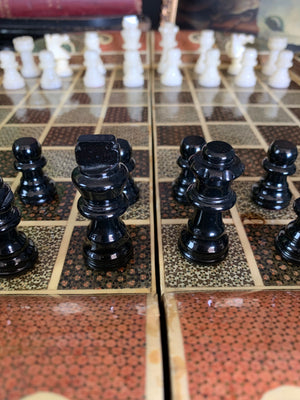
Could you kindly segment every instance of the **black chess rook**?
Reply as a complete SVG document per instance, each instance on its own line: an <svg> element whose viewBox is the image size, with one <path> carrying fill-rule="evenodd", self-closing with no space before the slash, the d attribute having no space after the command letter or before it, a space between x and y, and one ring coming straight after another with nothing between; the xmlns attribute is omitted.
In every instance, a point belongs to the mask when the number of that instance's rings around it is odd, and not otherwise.
<svg viewBox="0 0 300 400"><path fill-rule="evenodd" d="M131 173L135 167L135 161L132 155L132 149L130 144L126 139L117 138L117 142L120 146L120 152L121 162L127 167L129 174L128 179L123 191L127 197L129 202L129 205L133 205L139 198L139 189L133 179Z"/></svg>
<svg viewBox="0 0 300 400"><path fill-rule="evenodd" d="M300 265L300 198L297 198L294 202L293 207L297 217L294 221L290 222L287 226L281 229L279 233L275 239L275 245L280 254L282 258L296 265Z"/></svg>
<svg viewBox="0 0 300 400"><path fill-rule="evenodd" d="M21 216L18 208L14 206L14 196L9 186L3 182L3 180L0 176L0 276L8 276L21 273L33 268L38 256L38 252L34 244L31 239L27 238L23 232L18 231L17 227L21 220Z"/></svg>
<svg viewBox="0 0 300 400"><path fill-rule="evenodd" d="M56 195L56 189L54 181L44 174L43 169L47 162L45 158L42 154L41 145L34 137L23 137L15 141L13 145L13 152L16 159L14 164L17 171L21 171L22 175L17 192L21 200L24 204L39 205L52 200Z"/></svg>
<svg viewBox="0 0 300 400"><path fill-rule="evenodd" d="M244 166L236 155L232 147L228 143L220 141L213 141L204 146L202 151L195 153L189 160L190 167L196 177L196 182L188 188L187 194L191 204L195 209L193 217L188 222L187 227L182 230L178 243L180 251L187 259L196 263L216 263L222 261L226 256L228 252L228 236L225 231L225 227L222 218L222 212L233 207L236 201L236 197L235 193L230 186L232 181L240 176L244 170Z"/></svg>
<svg viewBox="0 0 300 400"><path fill-rule="evenodd" d="M177 160L177 164L182 170L177 178L172 185L173 196L178 202L186 205L189 204L189 200L186 194L188 188L191 184L195 182L196 178L190 168L188 160L192 155L201 150L206 143L204 138L200 136L195 135L191 135L184 138L180 145L180 155Z"/></svg>
<svg viewBox="0 0 300 400"><path fill-rule="evenodd" d="M87 234L83 246L83 254L87 265L94 270L113 269L126 266L132 257L133 253L132 241L126 227L120 216L128 209L128 200L123 191L128 179L128 171L125 165L120 162L120 147L113 135L81 135L78 140L75 150L75 155L78 166L73 170L72 179L75 186L79 191L81 196L78 202L78 210L83 216L91 221L87 229Z"/></svg>
<svg viewBox="0 0 300 400"><path fill-rule="evenodd" d="M272 210L279 210L288 206L292 197L287 181L287 177L294 174L296 170L295 162L298 154L296 145L286 140L275 140L269 147L267 156L263 161L263 167L267 174L257 183L252 188L252 200L258 205L264 208Z"/></svg>

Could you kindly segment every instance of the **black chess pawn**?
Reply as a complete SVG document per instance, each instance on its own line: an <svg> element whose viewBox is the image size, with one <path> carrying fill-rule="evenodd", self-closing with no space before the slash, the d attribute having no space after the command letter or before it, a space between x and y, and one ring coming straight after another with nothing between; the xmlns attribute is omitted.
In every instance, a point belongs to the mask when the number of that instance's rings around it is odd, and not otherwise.
<svg viewBox="0 0 300 400"><path fill-rule="evenodd" d="M297 147L292 143L286 140L277 140L272 142L268 150L268 156L263 161L263 167L267 173L261 180L252 187L252 198L255 203L260 206L267 209L276 210L283 209L289 205L292 195L289 189L287 179L288 176L294 174L296 170L295 163L297 156Z"/></svg>
<svg viewBox="0 0 300 400"><path fill-rule="evenodd" d="M17 190L21 200L24 204L39 205L51 201L56 195L56 189L54 181L50 179L47 175L45 175L42 168L46 165L46 159L41 153L41 145L34 137L23 137L15 141L13 145L13 152L16 159L14 164L17 171L21 171L22 173L20 184Z"/></svg>
<svg viewBox="0 0 300 400"><path fill-rule="evenodd" d="M78 165L73 171L72 178L74 184L81 194L78 204L78 210L83 216L91 221L87 229L87 236L83 245L83 254L87 264L90 268L98 270L116 268L126 266L133 254L132 242L125 224L119 217L128 209L128 200L123 191L128 178L128 171L125 165L120 162L120 147L113 135L81 135L78 140L75 150L76 161Z"/></svg>
<svg viewBox="0 0 300 400"><path fill-rule="evenodd" d="M195 182L196 178L190 168L188 160L194 154L202 149L206 142L204 138L200 136L192 135L193 136L188 136L183 139L180 145L180 151L181 155L178 157L177 162L178 166L183 169L180 174L177 178L172 185L173 196L178 202L186 205L189 204L189 200L186 194L187 189L191 184Z"/></svg>
<svg viewBox="0 0 300 400"><path fill-rule="evenodd" d="M117 139L117 142L120 146L120 152L121 162L127 167L129 174L129 176L127 182L123 191L126 195L128 199L130 205L134 204L139 198L139 189L131 176L131 172L132 172L135 166L135 161L133 157L132 159L132 149L128 141L124 139Z"/></svg>
<svg viewBox="0 0 300 400"><path fill-rule="evenodd" d="M27 271L33 267L38 255L37 249L31 240L27 238L25 234L17 230L17 225L20 223L21 217L19 210L14 205L14 196L9 186L0 178L0 276L8 276Z"/></svg>
<svg viewBox="0 0 300 400"><path fill-rule="evenodd" d="M275 240L275 244L277 249L282 257L286 260L297 265L300 265L300 198L295 200L293 205L295 213L297 214L297 218L282 229L280 231Z"/></svg>
<svg viewBox="0 0 300 400"><path fill-rule="evenodd" d="M194 215L188 222L187 227L182 230L178 243L181 253L188 259L197 263L215 263L224 259L228 252L228 239L222 218L222 211L232 208L236 201L236 196L234 191L230 187L232 181L240 176L244 170L244 166L236 155L233 149L228 143L220 141L213 141L205 145L202 151L195 153L189 160L190 167L196 177L196 182L188 188L187 195L190 200L190 204L195 207Z"/></svg>

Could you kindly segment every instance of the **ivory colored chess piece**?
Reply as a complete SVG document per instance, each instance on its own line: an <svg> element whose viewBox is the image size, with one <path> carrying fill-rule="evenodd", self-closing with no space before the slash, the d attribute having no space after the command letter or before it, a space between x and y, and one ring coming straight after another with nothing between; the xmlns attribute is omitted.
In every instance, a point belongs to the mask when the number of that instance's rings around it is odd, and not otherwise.
<svg viewBox="0 0 300 400"><path fill-rule="evenodd" d="M70 53L61 46L66 45L72 45L69 36L66 34L47 34L43 37L45 37L45 41L47 50L52 52L56 63L56 73L61 77L67 77L72 76L73 72L69 65Z"/></svg>
<svg viewBox="0 0 300 400"><path fill-rule="evenodd" d="M227 54L231 59L231 63L228 68L227 72L232 75L238 75L241 69L243 56L246 48L246 44L249 43L253 44L255 39L254 35L249 35L237 33L233 33L230 39L225 46L225 50Z"/></svg>
<svg viewBox="0 0 300 400"><path fill-rule="evenodd" d="M278 59L279 53L285 49L287 45L287 38L274 36L275 37L270 37L268 40L268 47L270 51L269 56L267 61L264 66L263 64L262 71L264 75L271 76L276 70L276 64Z"/></svg>
<svg viewBox="0 0 300 400"><path fill-rule="evenodd" d="M34 78L39 76L41 72L39 68L36 64L32 53L34 48L34 42L32 36L20 36L22 37L17 37L13 39L13 44L15 49L20 55L22 63L21 74L26 78Z"/></svg>
<svg viewBox="0 0 300 400"><path fill-rule="evenodd" d="M157 69L158 73L162 74L164 71L166 67L168 57L168 53L169 51L177 46L176 36L179 30L178 26L172 23L168 22L167 22L158 28L161 35L161 40L160 45L162 48L162 52L159 63Z"/></svg>
<svg viewBox="0 0 300 400"><path fill-rule="evenodd" d="M90 32L86 32L85 35L85 49L95 51L98 55L98 68L100 73L105 74L106 74L106 70L102 60L100 56L101 54L100 39L98 34L95 30Z"/></svg>
<svg viewBox="0 0 300 400"><path fill-rule="evenodd" d="M205 64L206 56L207 51L212 48L215 42L215 38L214 31L212 30L202 30L200 34L199 41L200 49L199 47L199 52L200 54L198 58L194 68L194 72L198 74L202 74L205 68Z"/></svg>
<svg viewBox="0 0 300 400"><path fill-rule="evenodd" d="M166 68L161 76L161 82L163 85L170 86L180 86L182 83L182 75L179 67L181 63L181 53L180 49L177 48L169 50Z"/></svg>
<svg viewBox="0 0 300 400"><path fill-rule="evenodd" d="M242 87L251 87L255 86L256 82L256 77L255 73L254 68L257 64L257 50L253 48L249 48L245 50L242 63L242 67L239 73L236 77L234 82L237 86Z"/></svg>
<svg viewBox="0 0 300 400"><path fill-rule="evenodd" d="M278 59L276 64L276 68L274 72L269 78L268 84L273 88L282 89L289 87L291 80L291 79L289 75L289 68L292 67L293 63L292 61L294 56L292 51L288 50L284 50L279 54Z"/></svg>
<svg viewBox="0 0 300 400"><path fill-rule="evenodd" d="M61 88L62 84L61 80L60 79L55 70L55 62L53 54L49 51L47 50L43 50L39 53L40 67L43 70L41 78L40 83L41 88L47 90L53 90Z"/></svg>
<svg viewBox="0 0 300 400"><path fill-rule="evenodd" d="M0 56L1 66L4 72L3 77L3 87L7 90L15 90L22 89L25 85L24 79L18 71L18 63L16 62L15 53L9 50L5 50L0 52Z"/></svg>
<svg viewBox="0 0 300 400"><path fill-rule="evenodd" d="M84 53L84 65L86 68L85 74L84 75L83 80L85 87L95 88L104 86L105 82L105 78L103 74L99 71L98 64L98 55L96 51L92 50L86 50Z"/></svg>
<svg viewBox="0 0 300 400"><path fill-rule="evenodd" d="M138 19L136 15L129 15L131 16L127 16L123 17L122 22L122 26L121 35L123 39L124 42L123 47L124 50L137 50L139 49L141 45L139 41L140 41L141 32L139 28L138 27L139 23Z"/></svg>
<svg viewBox="0 0 300 400"><path fill-rule="evenodd" d="M217 87L220 85L221 81L220 75L218 69L219 64L220 66L220 50L216 48L207 51L206 56L205 64L205 68L199 78L199 83L201 86L208 87Z"/></svg>
<svg viewBox="0 0 300 400"><path fill-rule="evenodd" d="M140 58L139 52L137 51L126 51L124 55L123 73L124 71L123 82L124 86L129 87L139 87L144 85L143 67Z"/></svg>

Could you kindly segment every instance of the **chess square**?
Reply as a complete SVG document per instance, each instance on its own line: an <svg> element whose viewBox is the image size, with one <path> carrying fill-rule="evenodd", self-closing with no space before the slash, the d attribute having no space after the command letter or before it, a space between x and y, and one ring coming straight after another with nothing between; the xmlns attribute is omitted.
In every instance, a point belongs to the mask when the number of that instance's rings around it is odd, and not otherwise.
<svg viewBox="0 0 300 400"><path fill-rule="evenodd" d="M17 172L14 167L14 163L15 159L12 151L10 150L0 150L0 175L3 179L11 177L15 177L17 174Z"/></svg>
<svg viewBox="0 0 300 400"><path fill-rule="evenodd" d="M179 147L182 140L187 136L195 135L198 136L204 136L203 131L201 125L160 125L156 127L157 135L157 142L158 146L170 145Z"/></svg>
<svg viewBox="0 0 300 400"><path fill-rule="evenodd" d="M199 117L195 107L194 106L172 105L170 106L156 106L155 112L156 116L156 122L160 124L173 123L200 123Z"/></svg>
<svg viewBox="0 0 300 400"><path fill-rule="evenodd" d="M241 92L236 92L236 95L239 101L243 104L275 104L277 103L275 99L274 98L270 96L270 94L264 91L259 92L243 91L239 91Z"/></svg>
<svg viewBox="0 0 300 400"><path fill-rule="evenodd" d="M101 106L82 107L84 106L72 106L68 107L62 107L53 124L66 124L75 123L79 125L83 123L90 124L97 124L100 116L101 110Z"/></svg>
<svg viewBox="0 0 300 400"><path fill-rule="evenodd" d="M109 107L106 112L104 120L105 123L120 123L141 122L148 122L148 111L147 107L143 106L133 106L123 107Z"/></svg>
<svg viewBox="0 0 300 400"><path fill-rule="evenodd" d="M137 126L131 125L119 125L103 124L101 130L101 134L112 134L117 138L121 138L126 140L133 146L144 146L149 147L150 132L151 134L150 129L148 125L141 125Z"/></svg>
<svg viewBox="0 0 300 400"><path fill-rule="evenodd" d="M245 119L243 113L240 109L239 107L231 106L215 106L211 105L213 106L202 106L202 110L206 121L245 121Z"/></svg>
<svg viewBox="0 0 300 400"><path fill-rule="evenodd" d="M291 125L258 125L257 127L259 131L268 144L269 145L275 140L288 140L295 144L296 145L300 145L300 127L296 125L295 126Z"/></svg>
<svg viewBox="0 0 300 400"><path fill-rule="evenodd" d="M219 140L224 141L229 143L233 146L242 146L240 145L249 146L259 146L260 143L252 130L248 124L240 124L236 123L232 124L220 124L216 125L208 122L207 126L212 139L213 140Z"/></svg>
<svg viewBox="0 0 300 400"><path fill-rule="evenodd" d="M44 126L40 126L32 125L34 126L21 125L17 125L13 126L9 125L4 125L0 130L0 146L8 147L12 147L14 141L20 138L25 137L35 137L38 141L43 132L45 127Z"/></svg>
<svg viewBox="0 0 300 400"><path fill-rule="evenodd" d="M55 109L51 108L19 108L10 119L9 118L8 124L44 124L48 123Z"/></svg>
<svg viewBox="0 0 300 400"><path fill-rule="evenodd" d="M120 106L128 104L129 105L135 105L139 106L143 105L147 105L148 101L148 94L146 91L136 90L129 90L127 91L112 91L109 100L109 105L112 105L119 104Z"/></svg>
<svg viewBox="0 0 300 400"><path fill-rule="evenodd" d="M270 122L274 123L279 122L277 123L293 122L293 119L288 115L284 109L279 106L275 105L265 105L264 107L250 106L247 107L247 112L253 122L258 123Z"/></svg>
<svg viewBox="0 0 300 400"><path fill-rule="evenodd" d="M264 175L265 171L262 166L262 162L266 155L265 151L262 149L254 149L256 148L248 149L241 149L237 148L236 147L235 152L245 166L245 170L244 171L243 176L247 177L252 176L258 176Z"/></svg>
<svg viewBox="0 0 300 400"><path fill-rule="evenodd" d="M86 134L93 134L95 130L95 126L55 126L51 127L43 143L43 147L46 146L75 146L77 142L78 136Z"/></svg>
<svg viewBox="0 0 300 400"><path fill-rule="evenodd" d="M193 103L193 99L191 93L187 91L178 91L172 90L174 91L166 91L156 92L154 93L155 103L160 104L179 104L181 103L186 104Z"/></svg>

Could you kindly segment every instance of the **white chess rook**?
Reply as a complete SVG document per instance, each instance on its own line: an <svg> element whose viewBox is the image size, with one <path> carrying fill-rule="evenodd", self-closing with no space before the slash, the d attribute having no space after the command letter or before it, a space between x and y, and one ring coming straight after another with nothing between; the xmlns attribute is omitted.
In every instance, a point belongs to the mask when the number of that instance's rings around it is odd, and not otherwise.
<svg viewBox="0 0 300 400"><path fill-rule="evenodd" d="M0 52L0 56L1 66L4 72L3 79L3 87L7 90L15 90L22 89L25 85L24 79L18 71L18 64L16 61L15 54L11 51L5 50Z"/></svg>
<svg viewBox="0 0 300 400"><path fill-rule="evenodd" d="M41 88L45 90L53 90L61 88L62 84L62 83L55 70L55 62L53 54L49 51L47 50L43 50L39 53L40 67L43 70L41 78L40 83Z"/></svg>
<svg viewBox="0 0 300 400"><path fill-rule="evenodd" d="M161 82L163 85L170 86L180 86L182 83L182 75L179 67L181 63L181 52L179 48L177 48L169 50L168 55L167 64L165 70L161 76Z"/></svg>
<svg viewBox="0 0 300 400"><path fill-rule="evenodd" d="M217 87L220 85L221 81L220 75L218 69L219 64L220 66L220 50L216 48L215 48L208 50L206 54L206 58L205 67L203 72L200 76L199 79L199 83L201 86L208 87Z"/></svg>
<svg viewBox="0 0 300 400"><path fill-rule="evenodd" d="M84 65L86 68L85 74L83 80L85 87L95 88L104 86L105 82L105 78L103 74L99 71L98 65L99 61L99 56L97 52L93 50L86 50L84 53Z"/></svg>
<svg viewBox="0 0 300 400"><path fill-rule="evenodd" d="M276 69L274 73L269 77L269 85L274 88L282 89L286 88L290 85L291 79L289 75L289 69L293 64L292 59L293 61L293 52L289 50L283 50L283 51L279 53L278 59L276 65Z"/></svg>
<svg viewBox="0 0 300 400"><path fill-rule="evenodd" d="M199 43L199 56L196 63L194 68L194 72L198 74L202 74L205 68L205 64L206 56L207 51L212 48L215 42L215 38L214 31L212 30L204 30L200 32Z"/></svg>
<svg viewBox="0 0 300 400"><path fill-rule="evenodd" d="M256 77L255 73L254 68L257 64L257 50L253 48L249 48L245 50L242 61L242 65L241 69L239 73L236 77L234 82L237 86L242 87L251 87L255 86L256 82Z"/></svg>
<svg viewBox="0 0 300 400"><path fill-rule="evenodd" d="M34 42L32 36L22 36L13 39L13 44L15 49L20 55L22 63L21 74L26 78L34 78L39 76L41 72L38 66L36 64L32 52L34 48Z"/></svg>
<svg viewBox="0 0 300 400"><path fill-rule="evenodd" d="M286 48L287 44L287 38L283 37L277 37L273 36L275 37L270 37L268 41L268 47L270 50L269 56L267 61L265 65L262 67L262 71L264 75L271 76L276 70L276 63L280 52L284 50Z"/></svg>

